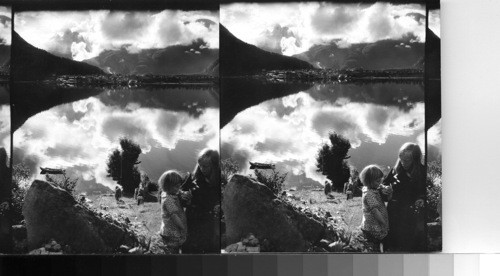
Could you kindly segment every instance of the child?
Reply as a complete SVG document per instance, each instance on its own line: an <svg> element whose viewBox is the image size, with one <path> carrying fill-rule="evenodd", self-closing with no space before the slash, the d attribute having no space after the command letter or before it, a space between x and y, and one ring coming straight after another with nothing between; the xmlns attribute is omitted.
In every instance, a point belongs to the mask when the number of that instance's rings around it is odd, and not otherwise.
<svg viewBox="0 0 500 276"><path fill-rule="evenodd" d="M162 175L159 179L159 183L161 190L161 204L162 222L160 230L160 234L169 251L173 253L178 253L181 246L186 240L187 236L187 219L180 201L179 195L182 182L182 177L176 170L171 170L162 174Z"/></svg>
<svg viewBox="0 0 500 276"><path fill-rule="evenodd" d="M379 190L383 177L383 172L377 165L370 165L365 167L360 174L360 179L363 185L362 192L362 204L363 216L361 228L368 241L374 245L374 250L380 249L380 252L383 252L382 240L386 237L388 233L389 225L387 209L383 201Z"/></svg>

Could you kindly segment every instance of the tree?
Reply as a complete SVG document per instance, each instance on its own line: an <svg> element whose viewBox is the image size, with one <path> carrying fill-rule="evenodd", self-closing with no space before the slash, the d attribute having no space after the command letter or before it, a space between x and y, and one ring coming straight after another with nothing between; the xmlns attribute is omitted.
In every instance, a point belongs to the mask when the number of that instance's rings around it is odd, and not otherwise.
<svg viewBox="0 0 500 276"><path fill-rule="evenodd" d="M349 181L350 173L350 167L346 159L348 159L347 153L351 147L350 141L339 134L335 133L329 133L329 138L331 145L323 144L318 152L316 159L317 172L320 172L324 175L331 181L333 191L342 191L345 182Z"/></svg>
<svg viewBox="0 0 500 276"><path fill-rule="evenodd" d="M278 196L280 195L283 189L283 184L286 179L286 177L288 173L282 173L274 169L273 168L270 172L266 172L266 170L262 170L256 169L254 171L257 181L267 186L272 192Z"/></svg>
<svg viewBox="0 0 500 276"><path fill-rule="evenodd" d="M120 138L120 142L121 152L119 149L115 149L108 157L107 168L108 177L110 177L123 187L123 192L129 195L133 195L134 191L139 185L141 179L139 170L137 166L140 162L138 160L139 156L142 152L139 145L131 140L126 138Z"/></svg>
<svg viewBox="0 0 500 276"><path fill-rule="evenodd" d="M228 183L230 178L240 170L239 166L233 159L229 158L227 159L222 160L221 165L221 173L222 177L221 180L221 187L222 191L224 189L226 184Z"/></svg>

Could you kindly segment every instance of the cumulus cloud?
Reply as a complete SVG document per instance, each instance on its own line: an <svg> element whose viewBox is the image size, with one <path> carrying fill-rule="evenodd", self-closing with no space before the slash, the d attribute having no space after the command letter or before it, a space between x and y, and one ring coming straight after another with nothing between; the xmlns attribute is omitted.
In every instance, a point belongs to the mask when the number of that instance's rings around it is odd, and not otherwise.
<svg viewBox="0 0 500 276"><path fill-rule="evenodd" d="M429 29L439 37L440 37L440 27L441 29L440 22L440 10L438 9L434 10L430 10L429 13L429 21L428 19L429 25Z"/></svg>
<svg viewBox="0 0 500 276"><path fill-rule="evenodd" d="M200 39L206 42L206 47L213 48L219 48L218 25L218 13L209 11L183 11L171 10L138 12L110 11L100 10L102 11L50 11L24 12L16 13L15 22L15 30L30 44L60 56L70 57L76 60L82 60L98 56L102 51L119 49L123 47L132 52L137 52L143 49L162 48L174 45L189 45Z"/></svg>
<svg viewBox="0 0 500 276"><path fill-rule="evenodd" d="M194 165L180 158L173 160L173 156L181 156L187 145L189 149L186 153L194 162L197 152L206 147L218 148L219 112L217 108L208 108L199 116L195 118L186 111L174 111L163 109L136 106L126 109L110 105L106 105L98 98L93 97L84 100L62 105L36 115L27 120L25 124L14 133L14 142L16 161L24 161L33 164L33 173L37 172L37 167L42 166L68 169L71 174L81 177L86 181L93 181L111 187L115 185L114 181L106 176L106 159L113 149L119 148L119 137L129 137L139 144L143 152L140 157L144 162L139 167L149 173L153 179L159 177L160 171L169 168L183 170ZM172 157L156 159L160 155L173 153ZM83 116L74 116L83 112ZM183 145L180 150L177 145ZM201 127L204 131L200 132Z"/></svg>
<svg viewBox="0 0 500 276"><path fill-rule="evenodd" d="M11 24L12 26L11 19L11 11L10 7L8 7L0 6L0 44L10 45L11 43Z"/></svg>
<svg viewBox="0 0 500 276"><path fill-rule="evenodd" d="M284 168L291 173L289 181L303 181L307 179L313 182L324 183L325 177L316 171L316 154L321 145L328 142L328 133L334 131L341 134L350 140L353 147L349 153L352 157L351 161L360 171L371 160L381 165L390 166L394 164L396 155L399 148L404 142L416 142L417 137L424 131L424 118L425 110L423 102L418 102L409 110L403 110L395 106L388 106L371 103L352 102L348 100L340 100L335 102L325 99L315 99L307 92L300 92L293 95L268 101L240 112L234 119L221 130L222 158L232 158L238 162L244 173L250 172L248 161L267 162L276 163L278 167ZM374 156L380 159L373 160Z"/></svg>
<svg viewBox="0 0 500 276"><path fill-rule="evenodd" d="M10 105L0 105L0 148L2 148L6 149L9 156L10 156L10 133L11 129L10 122Z"/></svg>
<svg viewBox="0 0 500 276"><path fill-rule="evenodd" d="M313 45L329 43L334 41L344 47L353 43L372 42L384 39L398 39L410 33L414 35L421 42L425 42L425 24L422 24L422 17L425 13L425 7L417 4L395 5L389 3L359 4L309 3L265 4L238 4L221 5L221 23L238 38L250 44L287 55L292 55L307 51Z"/></svg>

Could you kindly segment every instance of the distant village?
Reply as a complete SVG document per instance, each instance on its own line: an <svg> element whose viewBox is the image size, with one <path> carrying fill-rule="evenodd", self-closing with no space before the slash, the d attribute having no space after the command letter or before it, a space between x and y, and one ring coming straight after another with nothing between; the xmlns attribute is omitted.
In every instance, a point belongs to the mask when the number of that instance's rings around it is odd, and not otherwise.
<svg viewBox="0 0 500 276"><path fill-rule="evenodd" d="M130 88L156 85L157 86L199 86L203 87L216 85L219 78L208 75L154 75L150 74L142 75L123 75L117 74L99 75L65 75L55 76L43 82L49 84L54 84L59 87L67 88L76 87L93 87L116 88Z"/></svg>
<svg viewBox="0 0 500 276"><path fill-rule="evenodd" d="M396 69L374 70L368 70L360 68L355 68L351 69L344 69L340 70L336 69L312 69L290 70L277 70L263 71L259 74L255 75L254 78L265 80L269 82L308 82L322 83L341 82L386 81L423 81L424 73L422 69Z"/></svg>

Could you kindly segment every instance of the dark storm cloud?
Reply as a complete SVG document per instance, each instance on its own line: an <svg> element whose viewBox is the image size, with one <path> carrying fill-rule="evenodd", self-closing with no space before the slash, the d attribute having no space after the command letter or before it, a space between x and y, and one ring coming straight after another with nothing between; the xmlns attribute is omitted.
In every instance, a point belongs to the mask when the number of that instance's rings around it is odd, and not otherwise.
<svg viewBox="0 0 500 276"><path fill-rule="evenodd" d="M341 6L334 9L333 8L323 5L315 11L317 12L312 16L311 24L318 33L329 34L333 34L343 32L346 28L350 28L352 24L356 22L359 17L359 13L355 13L350 10L345 6Z"/></svg>
<svg viewBox="0 0 500 276"><path fill-rule="evenodd" d="M410 13L407 13L406 16L408 16L412 18L417 22L419 23L419 25L425 24L426 19L425 15L420 13L414 12Z"/></svg>
<svg viewBox="0 0 500 276"><path fill-rule="evenodd" d="M213 21L209 19L201 18L202 19L198 19L194 22L201 23L202 23L207 29L214 25L215 25L217 24Z"/></svg>
<svg viewBox="0 0 500 276"><path fill-rule="evenodd" d="M11 18L7 16L3 15L0 15L0 24L4 25L6 27L10 27L11 23Z"/></svg>
<svg viewBox="0 0 500 276"><path fill-rule="evenodd" d="M146 30L149 25L150 21L150 14L145 14L130 12L122 13L124 12L110 12L105 18L102 23L101 27L103 32L108 38L115 39L127 39L139 36L143 32Z"/></svg>

